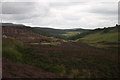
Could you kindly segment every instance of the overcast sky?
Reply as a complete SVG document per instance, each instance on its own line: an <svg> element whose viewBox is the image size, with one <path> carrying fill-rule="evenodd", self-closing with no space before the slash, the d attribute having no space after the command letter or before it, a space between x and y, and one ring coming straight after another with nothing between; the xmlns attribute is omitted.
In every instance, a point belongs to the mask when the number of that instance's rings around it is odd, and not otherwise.
<svg viewBox="0 0 120 80"><path fill-rule="evenodd" d="M100 27L109 27L113 26L118 23L118 1L120 0L2 0L2 5L0 8L2 9L0 13L2 13L2 16L0 15L2 22L6 22L23 24L28 25L35 27L47 27L61 29L79 28L92 29Z"/></svg>

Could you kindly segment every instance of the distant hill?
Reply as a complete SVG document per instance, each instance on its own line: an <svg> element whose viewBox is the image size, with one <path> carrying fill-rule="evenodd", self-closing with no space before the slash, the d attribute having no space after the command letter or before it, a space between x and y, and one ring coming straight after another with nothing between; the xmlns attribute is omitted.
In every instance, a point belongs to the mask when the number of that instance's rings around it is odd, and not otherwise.
<svg viewBox="0 0 120 80"><path fill-rule="evenodd" d="M89 30L85 29L63 29L65 30L59 29L46 28L34 27L36 28L32 28L32 31L40 34L45 36L54 37L62 39L68 39L69 41L70 37L71 37L77 34L82 33Z"/></svg>
<svg viewBox="0 0 120 80"><path fill-rule="evenodd" d="M53 38L45 36L38 34L36 32L35 33L31 27L22 25L12 24L7 23L7 26L6 24L2 25L2 30L3 38L11 38L19 40L23 42L28 42L26 43L33 42L43 42L41 41L48 42L54 42L52 41L56 42L58 39Z"/></svg>
<svg viewBox="0 0 120 80"><path fill-rule="evenodd" d="M59 29L47 28L35 27L31 27L20 24L6 23L2 23L3 28L4 27L3 29L5 29L5 30L10 29L14 31L8 32L9 33L14 34L16 33L13 33L18 31L18 33L23 32L24 34L25 32L27 36L33 35L33 34L37 36L38 35L46 37L52 37L61 39L70 40L76 40L86 42L93 43L97 43L95 42L99 43L112 42L116 42L118 39L118 32L120 32L119 27L120 27L119 25L113 26L115 27L102 28L98 28L93 30L87 29L80 29L82 28L74 29ZM19 35L23 36L25 35L21 34ZM18 36L19 34L16 35L13 36ZM3 30L3 34L4 32L4 30ZM5 31L5 33L6 32L8 31ZM7 34L9 35L11 34Z"/></svg>
<svg viewBox="0 0 120 80"><path fill-rule="evenodd" d="M53 37L62 39L71 40L71 37L76 36L74 35L80 34L84 32L89 31L89 29L83 29L79 28L75 29L58 29L48 28L34 27L27 26L20 24L6 23L2 23L3 28L4 26L8 27L12 27L23 28L30 28L28 29L35 33L45 36L49 37Z"/></svg>
<svg viewBox="0 0 120 80"><path fill-rule="evenodd" d="M8 23L2 23L2 26L10 26L8 27L13 26L11 27L16 26L26 26L22 24L18 24Z"/></svg>

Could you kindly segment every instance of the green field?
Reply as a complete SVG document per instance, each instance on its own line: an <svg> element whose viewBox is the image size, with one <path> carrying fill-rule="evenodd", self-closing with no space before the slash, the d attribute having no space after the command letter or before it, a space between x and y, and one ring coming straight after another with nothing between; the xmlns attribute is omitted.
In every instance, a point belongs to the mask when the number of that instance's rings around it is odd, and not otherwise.
<svg viewBox="0 0 120 80"><path fill-rule="evenodd" d="M79 34L81 33L79 32L68 32L64 34L61 35L69 37L72 36Z"/></svg>

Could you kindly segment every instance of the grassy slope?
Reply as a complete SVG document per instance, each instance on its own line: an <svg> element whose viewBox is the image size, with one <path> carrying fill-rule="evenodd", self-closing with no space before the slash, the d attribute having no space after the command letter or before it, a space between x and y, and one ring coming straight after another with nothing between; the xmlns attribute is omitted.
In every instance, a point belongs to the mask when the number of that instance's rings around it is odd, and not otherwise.
<svg viewBox="0 0 120 80"><path fill-rule="evenodd" d="M116 57L118 57L117 53L112 53L111 51L97 48L89 46L85 44L77 42L69 42L63 43L59 45L58 43L42 43L42 45L40 44L30 44L26 45L29 47L25 47L23 46L25 45L20 42L13 39L5 39L7 40L3 40L3 57L5 57L12 61L16 61L21 62L25 64L30 64L28 65L34 66L38 68L43 71L48 72L52 72L61 75L67 75L67 77L74 78L99 78L104 77L111 78L118 77L118 66L116 65L118 60ZM105 34L107 33L105 33L96 32L96 34L95 36L95 32L93 38L96 36L97 40L100 35L101 37L100 39L103 38L106 36L108 37L108 35L106 35ZM113 31L109 31L112 33L114 33L114 29ZM111 37L110 38L106 41L111 40ZM88 34L92 36L93 34ZM109 34L109 35L110 36L112 35ZM90 39L92 39L91 38L87 38ZM95 42L96 38L95 40L93 39ZM104 37L102 37L103 36L103 33ZM36 40L35 42L37 43ZM95 43L97 43L96 41ZM101 40L100 41L101 43Z"/></svg>
<svg viewBox="0 0 120 80"><path fill-rule="evenodd" d="M98 33L87 35L86 37L82 38L80 38L89 42L90 40L91 43L104 41L109 42L118 42L118 33L116 32L112 33L105 33L107 34Z"/></svg>
<svg viewBox="0 0 120 80"><path fill-rule="evenodd" d="M24 44L16 40L12 39L3 39L2 47L3 49L2 48L3 52L3 57L5 57L11 60L12 61L16 62L17 61L22 61L22 54L24 50L25 46L23 45Z"/></svg>
<svg viewBox="0 0 120 80"><path fill-rule="evenodd" d="M81 32L68 32L64 34L61 35L65 36L69 36L68 37L76 35L80 33Z"/></svg>
<svg viewBox="0 0 120 80"><path fill-rule="evenodd" d="M118 33L117 28L108 29L110 28L106 29L109 31L105 32L104 33L104 29L96 32L93 31L93 32L89 34L82 38L78 39L78 41L81 41L89 44L92 45L99 47L115 47L119 46L115 44L119 43L118 38L119 31Z"/></svg>
<svg viewBox="0 0 120 80"><path fill-rule="evenodd" d="M35 55L36 57L35 53L32 57L31 54L29 53L31 53L28 48L27 46L26 46L21 42L14 39L12 39L6 38L8 39L3 39L2 50L3 50L2 57L3 58L2 61L3 63L2 68L3 66L2 70L3 68L2 74L3 72L3 78L54 78L58 77L58 76L52 73L44 72L42 72L44 71L39 69L41 68L36 68L36 66L32 66L33 62L31 62L37 59L33 59L34 57ZM36 62L34 62L38 64L40 63Z"/></svg>

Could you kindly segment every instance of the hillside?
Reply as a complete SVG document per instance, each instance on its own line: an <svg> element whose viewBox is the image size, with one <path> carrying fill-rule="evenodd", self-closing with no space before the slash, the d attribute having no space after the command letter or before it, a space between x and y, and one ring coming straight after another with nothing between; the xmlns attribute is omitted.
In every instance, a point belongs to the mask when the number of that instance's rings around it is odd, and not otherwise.
<svg viewBox="0 0 120 80"><path fill-rule="evenodd" d="M113 27L100 29L96 29L91 31L87 33L85 34L87 35L85 35L79 39L77 40L80 41L87 43L91 45L93 45L97 47L118 47L119 43L120 43L118 35L120 32L119 30L120 26L117 26Z"/></svg>
<svg viewBox="0 0 120 80"><path fill-rule="evenodd" d="M37 28L32 28L32 31L41 35L48 36L49 37L53 37L63 39L69 40L71 37L84 32L89 31L85 29L63 29L65 30L59 29L46 28L42 28L36 27Z"/></svg>
<svg viewBox="0 0 120 80"><path fill-rule="evenodd" d="M84 43L78 39L78 41L74 40L64 40L52 37L45 36L41 35L38 33L33 31L33 28L25 26L3 26L3 41L2 45L3 51L2 55L4 64L3 67L3 77L7 78L11 77L13 78L17 77L22 78L49 78L47 77L54 78L61 77L78 79L79 78L117 78L119 77L118 72L119 74L118 65L118 53L110 49L97 48L96 46L92 46L88 44L85 41ZM89 35L97 34L97 36L103 34L107 34L105 30L105 33L100 29L101 30L89 31L85 32L86 36L84 35L81 39L85 38ZM111 30L107 33L113 33L116 31L109 29ZM111 41L110 37L108 40L110 39Z"/></svg>
<svg viewBox="0 0 120 80"><path fill-rule="evenodd" d="M75 35L83 33L87 31L89 31L89 29L83 29L79 28L75 29L57 29L49 28L35 27L31 27L20 24L4 23L2 23L2 26L11 27L12 26L13 27L17 27L15 26L24 28L25 27L31 29L29 30L40 35L46 36L49 37L53 37L62 39L71 40L71 37L75 36Z"/></svg>
<svg viewBox="0 0 120 80"><path fill-rule="evenodd" d="M40 69L35 67L37 66L32 66L32 64L28 64L31 62L27 62L27 63L25 62L29 60L27 58L29 56L27 55L26 51L28 51L28 53L30 53L28 44L32 44L39 43L44 44L42 43L47 43L51 44L52 41L52 45L53 45L59 41L60 43L62 40L54 38L44 36L37 34L33 32L32 31L30 27L25 26L21 25L17 26L17 25L12 26L11 24L11 26L7 25L8 26L3 25L5 26L2 26L3 34L2 34L3 36L2 41L3 39L2 48L2 52L3 56L2 54L3 60L2 58L3 66L2 65L3 73L3 78L56 78L61 77L53 73L42 71L44 70L38 70ZM26 56L27 56L26 58L25 56ZM23 70L24 68L24 72ZM29 58L30 60L30 57ZM33 60L34 62L34 59Z"/></svg>
<svg viewBox="0 0 120 80"><path fill-rule="evenodd" d="M6 38L10 38L19 40L23 42L29 43L40 42L53 42L62 41L62 40L51 37L44 36L36 33L32 31L32 28L27 26L19 26L21 25L17 26L13 25L15 26L2 26L3 33L3 37Z"/></svg>
<svg viewBox="0 0 120 80"><path fill-rule="evenodd" d="M54 44L59 44L59 41L62 42L66 40L70 40L83 42L91 45L97 47L107 48L112 47L118 47L118 45L120 42L118 40L119 28L120 26L118 25L114 26L116 27L100 28L92 30L86 29L88 30L84 29L67 29L63 30L59 29L45 28L35 27L31 27L20 24L4 23L3 24L3 33L4 37L12 37L18 40L20 40L24 42L32 43L41 42L48 42L46 43L50 44L50 42L57 42ZM63 39L65 40L62 40Z"/></svg>

